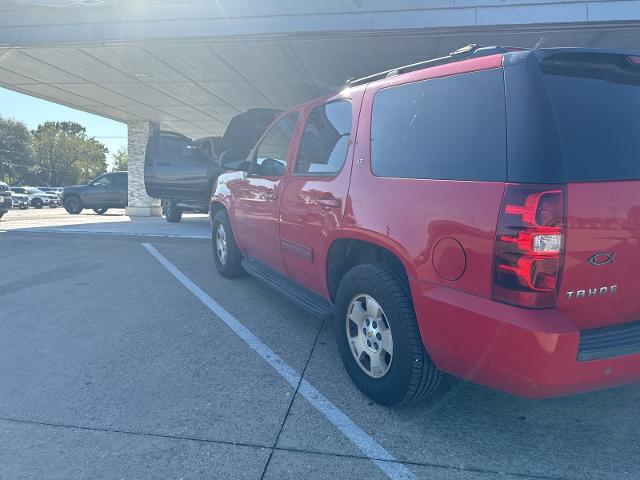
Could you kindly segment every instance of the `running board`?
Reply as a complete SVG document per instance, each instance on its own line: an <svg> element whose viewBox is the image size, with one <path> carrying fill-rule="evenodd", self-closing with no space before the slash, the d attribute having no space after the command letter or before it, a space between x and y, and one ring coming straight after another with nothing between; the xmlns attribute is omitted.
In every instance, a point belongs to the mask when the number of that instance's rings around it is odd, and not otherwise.
<svg viewBox="0 0 640 480"><path fill-rule="evenodd" d="M242 266L246 272L257 279L262 281L285 297L290 301L303 309L313 316L328 320L332 318L334 313L334 307L328 300L260 262L252 258L245 258L242 262Z"/></svg>

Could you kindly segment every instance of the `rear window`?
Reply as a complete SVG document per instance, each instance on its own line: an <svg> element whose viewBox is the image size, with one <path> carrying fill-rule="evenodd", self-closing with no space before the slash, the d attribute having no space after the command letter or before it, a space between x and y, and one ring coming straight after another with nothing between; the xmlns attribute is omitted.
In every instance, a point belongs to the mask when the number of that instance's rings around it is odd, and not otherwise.
<svg viewBox="0 0 640 480"><path fill-rule="evenodd" d="M620 55L589 53L552 54L541 62L544 82L554 110L559 132L567 180L572 182L640 179L640 64L634 62L634 58Z"/></svg>
<svg viewBox="0 0 640 480"><path fill-rule="evenodd" d="M506 180L506 148L504 82L501 68L433 79L386 88L379 91L374 100L371 133L371 160L373 173L378 176L429 179L442 179L500 181Z"/></svg>

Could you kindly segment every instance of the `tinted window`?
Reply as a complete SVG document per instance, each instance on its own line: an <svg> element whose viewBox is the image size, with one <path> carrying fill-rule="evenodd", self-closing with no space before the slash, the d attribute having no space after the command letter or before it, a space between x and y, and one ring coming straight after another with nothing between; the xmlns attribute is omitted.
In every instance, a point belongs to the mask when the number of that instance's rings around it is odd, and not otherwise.
<svg viewBox="0 0 640 480"><path fill-rule="evenodd" d="M182 150L185 145L189 144L189 140L184 137L176 135L158 134L154 136L150 146L150 153L176 157L182 156Z"/></svg>
<svg viewBox="0 0 640 480"><path fill-rule="evenodd" d="M293 112L280 119L269 131L259 146L257 150L252 172L258 175L271 176L283 176L286 169L289 148L298 116L298 112Z"/></svg>
<svg viewBox="0 0 640 480"><path fill-rule="evenodd" d="M502 69L497 69L428 80L383 89L376 94L374 101L371 135L371 158L373 173L378 176L416 178L499 181L506 180L506 145L504 91Z"/></svg>
<svg viewBox="0 0 640 480"><path fill-rule="evenodd" d="M551 55L542 62L543 77L555 114L559 131L567 181L584 181L640 179L640 65L635 65L624 56L600 54L573 53Z"/></svg>
<svg viewBox="0 0 640 480"><path fill-rule="evenodd" d="M204 152L210 160L213 158L213 153L211 149L211 145L210 141L208 139L200 141L199 146L200 150Z"/></svg>
<svg viewBox="0 0 640 480"><path fill-rule="evenodd" d="M100 186L110 186L113 180L113 176L111 175L105 175L95 179L92 183L93 185Z"/></svg>
<svg viewBox="0 0 640 480"><path fill-rule="evenodd" d="M294 173L303 175L312 174L324 175L338 173L344 164L348 150L352 119L352 106L350 101L339 101L315 107L310 113L305 125Z"/></svg>
<svg viewBox="0 0 640 480"><path fill-rule="evenodd" d="M125 173L118 173L114 175L114 185L127 185L128 183L128 175Z"/></svg>

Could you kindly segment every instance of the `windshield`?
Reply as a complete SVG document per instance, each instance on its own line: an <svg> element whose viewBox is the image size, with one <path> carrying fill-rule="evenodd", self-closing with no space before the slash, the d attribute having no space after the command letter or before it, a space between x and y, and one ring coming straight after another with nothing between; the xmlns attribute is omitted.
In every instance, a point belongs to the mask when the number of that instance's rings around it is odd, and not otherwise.
<svg viewBox="0 0 640 480"><path fill-rule="evenodd" d="M45 193L41 190L37 188L33 187L25 187L25 189L28 193L33 194L43 194Z"/></svg>

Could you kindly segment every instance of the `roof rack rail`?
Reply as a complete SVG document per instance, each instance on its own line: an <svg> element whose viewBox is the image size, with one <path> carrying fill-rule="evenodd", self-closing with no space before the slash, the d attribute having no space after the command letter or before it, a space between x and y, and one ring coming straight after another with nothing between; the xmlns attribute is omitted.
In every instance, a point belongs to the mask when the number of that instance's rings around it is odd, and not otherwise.
<svg viewBox="0 0 640 480"><path fill-rule="evenodd" d="M452 52L447 56L428 60L388 70L360 78L348 80L346 84L350 87L365 84L377 80L405 73L430 67L454 62L469 58L486 56L501 53L505 53L516 50L523 50L520 48L514 47L492 46L481 46L474 44L469 44Z"/></svg>

